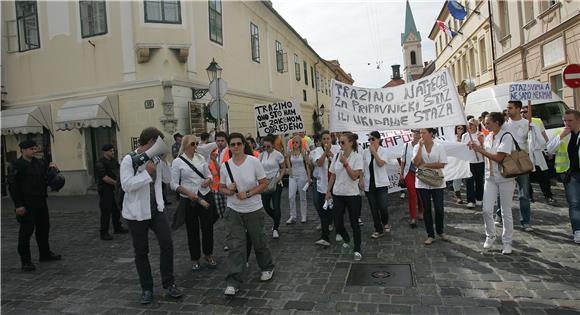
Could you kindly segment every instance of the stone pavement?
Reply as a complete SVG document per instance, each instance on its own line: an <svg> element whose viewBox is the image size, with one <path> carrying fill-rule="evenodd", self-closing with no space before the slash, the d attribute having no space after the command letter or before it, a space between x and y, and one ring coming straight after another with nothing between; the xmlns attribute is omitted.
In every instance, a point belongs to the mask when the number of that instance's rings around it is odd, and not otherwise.
<svg viewBox="0 0 580 315"><path fill-rule="evenodd" d="M163 296L158 268L158 247L152 236L151 246L152 268L155 272L155 302L148 306L138 305L140 290L134 264L130 236L122 235L109 242L100 241L98 237L98 212L96 196L70 197L49 197L52 249L65 257L61 262L39 263L35 272L22 274L16 249L17 227L11 201L2 199L1 227L2 263L2 314L232 314L381 314L580 314L580 247L572 242L569 221L562 186L553 189L559 206L555 207L539 202L531 204L535 233L526 233L517 227L514 236L514 253L510 256L501 256L499 244L495 250L483 253L482 244L484 237L480 210L468 210L451 202L451 193L445 193L446 231L451 237L451 243L437 241L429 248L422 244L425 237L424 228L410 229L408 225L407 200L399 200L399 193L389 196L392 232L379 240L370 239L371 221L367 203L363 199L363 260L359 264L379 263L408 264L412 266L414 287L347 286L346 281L352 262L352 253L344 251L338 243L325 250L315 246L317 217L315 211L310 210L308 223L281 227L281 239L268 240L277 266L272 282L262 283L258 282L259 272L252 254L247 280L236 299L227 299L223 297L225 265L223 222L219 221L215 227L215 254L220 264L217 270L203 269L195 274L191 272L184 227L174 233L176 279L185 294L181 300L173 301ZM286 197L283 208L283 220L287 220L288 204ZM33 257L38 256L34 240L32 241ZM513 220L518 222L517 201ZM267 216L266 230L269 236L270 220Z"/></svg>

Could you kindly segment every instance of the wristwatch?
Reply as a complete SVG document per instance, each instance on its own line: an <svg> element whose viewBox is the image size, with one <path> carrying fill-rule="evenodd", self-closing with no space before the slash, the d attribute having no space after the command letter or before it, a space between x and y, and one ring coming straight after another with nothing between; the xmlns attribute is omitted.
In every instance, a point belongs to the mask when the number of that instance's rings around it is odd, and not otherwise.
<svg viewBox="0 0 580 315"><path fill-rule="evenodd" d="M247 191L246 192L246 198L252 197L251 196L251 191L249 190Z"/></svg>

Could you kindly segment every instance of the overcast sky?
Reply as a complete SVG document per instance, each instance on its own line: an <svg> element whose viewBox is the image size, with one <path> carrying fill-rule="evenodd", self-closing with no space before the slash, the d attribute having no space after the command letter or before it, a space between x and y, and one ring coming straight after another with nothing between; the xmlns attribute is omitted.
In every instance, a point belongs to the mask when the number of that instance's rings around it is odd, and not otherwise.
<svg viewBox="0 0 580 315"><path fill-rule="evenodd" d="M356 0L272 0L274 7L320 55L324 59L338 59L342 67L347 73L351 73L355 81L355 85L363 87L380 87L389 81L392 74L391 64L401 64L401 75L403 75L403 64L402 49L400 45L401 34L404 30L405 8L405 0L376 0L372 1ZM433 60L435 56L434 43L427 37L443 5L444 1L409 0L418 31L421 32L423 61Z"/></svg>

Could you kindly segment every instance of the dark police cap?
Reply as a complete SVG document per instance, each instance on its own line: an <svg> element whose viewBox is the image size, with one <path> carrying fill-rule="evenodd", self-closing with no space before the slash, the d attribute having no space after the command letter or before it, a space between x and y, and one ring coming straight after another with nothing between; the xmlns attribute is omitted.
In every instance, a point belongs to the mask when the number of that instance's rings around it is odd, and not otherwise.
<svg viewBox="0 0 580 315"><path fill-rule="evenodd" d="M108 151L114 148L115 147L111 144L106 144L102 146L102 151Z"/></svg>
<svg viewBox="0 0 580 315"><path fill-rule="evenodd" d="M28 149L37 146L36 142L32 140L25 140L21 142L20 141L19 147L22 149Z"/></svg>

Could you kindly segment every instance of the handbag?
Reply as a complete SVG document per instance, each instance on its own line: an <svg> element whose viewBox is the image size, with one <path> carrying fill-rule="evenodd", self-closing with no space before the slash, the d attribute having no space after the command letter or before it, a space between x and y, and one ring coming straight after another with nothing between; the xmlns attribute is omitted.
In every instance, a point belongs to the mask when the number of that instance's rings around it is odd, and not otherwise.
<svg viewBox="0 0 580 315"><path fill-rule="evenodd" d="M215 205L215 201L213 195L210 190L205 196L198 192L198 196L199 198L197 202L199 204L212 212L212 222L215 224L219 218L219 214ZM201 178L205 180L206 178L197 168L186 159L182 155L178 157L184 162ZM183 223L175 220L181 219L177 217L185 214L184 210L179 209L179 205L174 216L174 225L177 226L173 229L176 229Z"/></svg>
<svg viewBox="0 0 580 315"><path fill-rule="evenodd" d="M275 192L277 188L278 183L276 179L277 179L277 176L274 176L270 178L267 178L268 182L268 184L267 188L262 191L261 194L265 195L266 194L271 194ZM260 156L260 162L262 162L264 153L263 152Z"/></svg>
<svg viewBox="0 0 580 315"><path fill-rule="evenodd" d="M437 169L423 168L419 167L417 170L416 174L417 178L429 186L438 187L442 186L444 181L444 177L443 173L441 169Z"/></svg>
<svg viewBox="0 0 580 315"><path fill-rule="evenodd" d="M528 152L521 150L519 145L511 133L507 132L500 138L500 145L504 136L508 134L511 136L516 147L516 150L512 151L510 154L506 155L502 162L499 163L501 175L506 178L510 178L529 173L535 168L529 157Z"/></svg>

